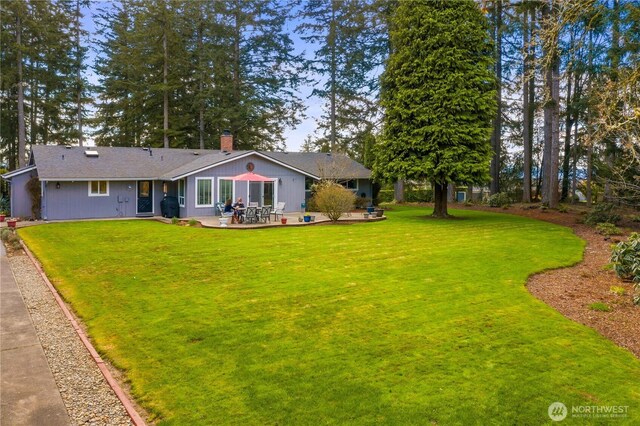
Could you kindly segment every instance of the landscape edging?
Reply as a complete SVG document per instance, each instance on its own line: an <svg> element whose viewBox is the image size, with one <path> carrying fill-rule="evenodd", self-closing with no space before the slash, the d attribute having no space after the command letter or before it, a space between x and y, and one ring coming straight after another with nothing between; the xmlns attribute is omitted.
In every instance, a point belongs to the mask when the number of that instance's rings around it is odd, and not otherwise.
<svg viewBox="0 0 640 426"><path fill-rule="evenodd" d="M86 335L76 320L74 316L69 310L56 289L45 274L40 264L25 244L21 239L20 243L23 249L33 264L52 294L58 305L67 319L69 320L72 326L104 377L110 387L123 405L132 422L136 426L146 426L145 422L135 408L133 404L126 394L112 375Z"/></svg>

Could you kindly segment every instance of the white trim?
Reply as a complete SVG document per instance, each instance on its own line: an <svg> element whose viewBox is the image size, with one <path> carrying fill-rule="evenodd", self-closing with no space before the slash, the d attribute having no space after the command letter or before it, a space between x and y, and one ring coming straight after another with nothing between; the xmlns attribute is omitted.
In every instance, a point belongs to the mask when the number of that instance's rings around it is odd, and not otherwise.
<svg viewBox="0 0 640 426"><path fill-rule="evenodd" d="M220 195L220 181L223 180L231 181L232 183L232 203L235 203L236 199L236 188L235 181L233 181L232 177L218 177L217 180L216 195L218 196L214 199L219 199ZM221 202L226 202L226 200ZM214 200L214 204L215 206L215 202ZM220 202L222 201L218 201L216 202Z"/></svg>
<svg viewBox="0 0 640 426"><path fill-rule="evenodd" d="M183 207L184 208L186 204L186 179L181 179L177 181L178 183L177 192L177 196L179 203L179 207ZM182 203L180 203L180 197L181 199L180 190L180 183L184 184L183 185Z"/></svg>
<svg viewBox="0 0 640 426"><path fill-rule="evenodd" d="M154 195L155 187L155 181L151 179L141 179L137 181L136 182L135 186L136 202L136 215L143 214L148 214L150 213L155 215ZM150 193L151 195L151 202L152 208L151 212L139 212L138 209L138 202L139 186L138 186L140 181L150 181L151 183Z"/></svg>
<svg viewBox="0 0 640 426"><path fill-rule="evenodd" d="M107 197L109 196L110 188L109 181L107 180L91 180L93 181L88 181L88 196L91 197ZM98 182L98 193L93 193L91 188L93 182ZM100 193L100 182L106 182L106 193Z"/></svg>
<svg viewBox="0 0 640 426"><path fill-rule="evenodd" d="M195 180L195 186L194 190L195 198L194 200L195 208L199 208L214 207L215 204L214 199L214 178L212 177L196 177ZM211 204L198 204L198 181L200 181L201 180L209 180L211 183Z"/></svg>
<svg viewBox="0 0 640 426"><path fill-rule="evenodd" d="M274 159L268 156L256 151L248 151L247 153L230 158L183 174L171 178L169 179L173 181L217 167L249 156L251 155L255 155L269 161L284 167L302 174L313 178L319 180L320 178L302 170L289 165L280 161Z"/></svg>
<svg viewBox="0 0 640 426"><path fill-rule="evenodd" d="M272 207L275 207L278 201L278 178L274 178L269 181L273 183L273 198ZM261 200L258 202L261 207L264 203L264 183L268 181L257 181L263 184L261 188ZM250 185L251 181L247 181L246 194L247 192L247 206L250 201Z"/></svg>
<svg viewBox="0 0 640 426"><path fill-rule="evenodd" d="M24 173L29 172L37 168L35 165L34 166L30 166L19 169L17 169L11 172L6 173L0 176L4 179L9 179L13 177Z"/></svg>

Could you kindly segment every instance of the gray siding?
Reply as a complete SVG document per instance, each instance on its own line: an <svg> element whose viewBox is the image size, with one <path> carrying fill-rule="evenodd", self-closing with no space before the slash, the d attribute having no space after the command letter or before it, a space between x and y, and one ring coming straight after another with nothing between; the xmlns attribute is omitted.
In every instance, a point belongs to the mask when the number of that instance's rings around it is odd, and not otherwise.
<svg viewBox="0 0 640 426"><path fill-rule="evenodd" d="M136 181L116 181L109 182L109 196L89 197L88 192L88 182L60 182L60 188L56 189L56 181L45 182L44 191L46 202L43 208L43 218L51 220L95 218L136 217ZM154 207L157 202L154 198Z"/></svg>
<svg viewBox="0 0 640 426"><path fill-rule="evenodd" d="M199 173L188 177L186 187L186 207L180 211L185 210L186 216L209 216L215 214L213 207L196 207L196 178L213 178L214 203L219 199L218 182L220 178L232 177L246 172L246 166L249 161L255 165L254 173L267 177L280 178L280 181L276 180L275 187L275 202L286 202L285 211L290 212L301 211L301 204L305 200L304 181L304 175L282 166L273 163L257 156L252 155ZM236 181L234 185L234 198L242 197L246 204L248 198L248 181Z"/></svg>
<svg viewBox="0 0 640 426"><path fill-rule="evenodd" d="M30 195L26 187L27 182L33 177L38 175L34 169L33 171L24 173L11 178L10 186L11 196L11 211L10 213L11 217L22 218L32 218L32 204Z"/></svg>

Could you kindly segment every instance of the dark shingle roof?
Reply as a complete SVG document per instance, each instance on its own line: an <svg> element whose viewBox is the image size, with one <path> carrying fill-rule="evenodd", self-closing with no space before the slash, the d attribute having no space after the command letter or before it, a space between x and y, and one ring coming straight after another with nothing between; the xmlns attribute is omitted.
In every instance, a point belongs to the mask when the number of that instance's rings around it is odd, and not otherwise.
<svg viewBox="0 0 640 426"><path fill-rule="evenodd" d="M341 154L328 155L323 153L294 153L241 151L225 152L217 150L192 150L155 148L151 149L120 147L72 147L44 145L36 145L31 148L39 176L41 180L106 179L164 179L169 180L194 173L198 171L241 156L254 153L301 171L314 177L355 178L370 178L371 172L360 164ZM89 150L98 152L98 157L89 157L84 153Z"/></svg>
<svg viewBox="0 0 640 426"><path fill-rule="evenodd" d="M260 152L266 156L320 178L356 178L367 179L371 177L371 171L366 168L361 164L343 154L333 154L309 152Z"/></svg>

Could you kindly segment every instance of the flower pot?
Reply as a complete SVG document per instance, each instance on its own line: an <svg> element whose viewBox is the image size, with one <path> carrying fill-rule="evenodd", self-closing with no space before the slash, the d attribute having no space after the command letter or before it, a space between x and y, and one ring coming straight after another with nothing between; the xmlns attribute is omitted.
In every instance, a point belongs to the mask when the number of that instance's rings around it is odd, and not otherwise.
<svg viewBox="0 0 640 426"><path fill-rule="evenodd" d="M304 216L304 222L308 223L309 222L311 221L311 216Z"/></svg>
<svg viewBox="0 0 640 426"><path fill-rule="evenodd" d="M363 217L366 219L368 219L369 215L369 213L363 213Z"/></svg>
<svg viewBox="0 0 640 426"><path fill-rule="evenodd" d="M303 222L303 218L302 217L298 217L298 222Z"/></svg>
<svg viewBox="0 0 640 426"><path fill-rule="evenodd" d="M281 222L284 226L287 222L287 218L281 218Z"/></svg>
<svg viewBox="0 0 640 426"><path fill-rule="evenodd" d="M2 214L0 214L0 222L4 222L5 220L6 215Z"/></svg>
<svg viewBox="0 0 640 426"><path fill-rule="evenodd" d="M370 213L374 213L375 209L375 207L371 206L369 207L367 207L367 213L372 214Z"/></svg>
<svg viewBox="0 0 640 426"><path fill-rule="evenodd" d="M228 218L226 217L221 217L219 220L219 226L222 227L227 227L228 225Z"/></svg>
<svg viewBox="0 0 640 426"><path fill-rule="evenodd" d="M377 217L382 217L384 213L384 210L382 209L376 209L375 212Z"/></svg>
<svg viewBox="0 0 640 426"><path fill-rule="evenodd" d="M315 216L310 216L310 221L313 222L315 221Z"/></svg>
<svg viewBox="0 0 640 426"><path fill-rule="evenodd" d="M17 219L10 219L6 221L8 222L7 223L8 227L12 228L16 228Z"/></svg>

